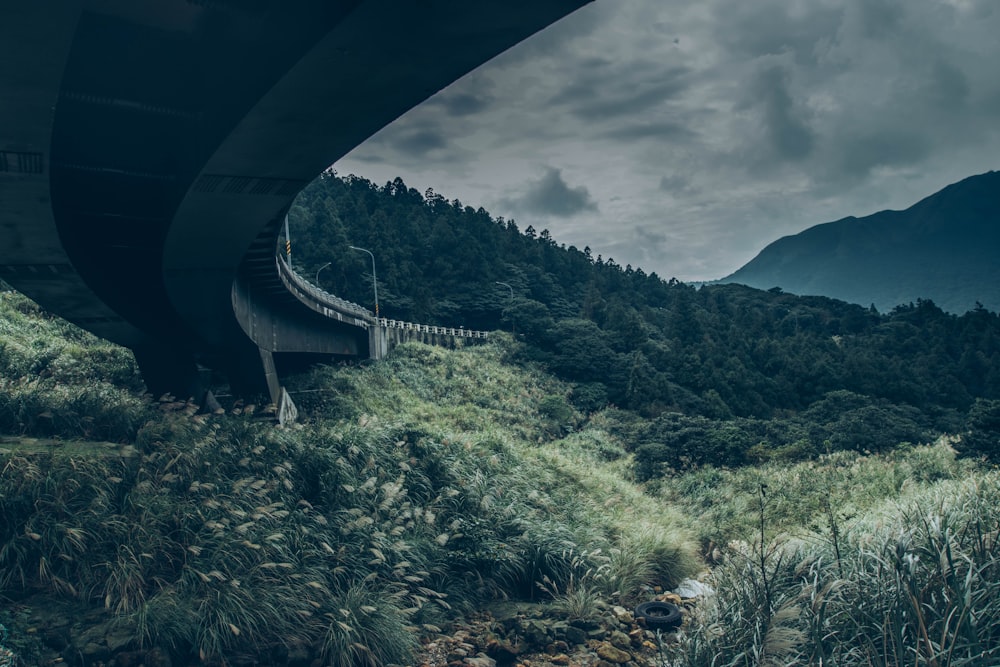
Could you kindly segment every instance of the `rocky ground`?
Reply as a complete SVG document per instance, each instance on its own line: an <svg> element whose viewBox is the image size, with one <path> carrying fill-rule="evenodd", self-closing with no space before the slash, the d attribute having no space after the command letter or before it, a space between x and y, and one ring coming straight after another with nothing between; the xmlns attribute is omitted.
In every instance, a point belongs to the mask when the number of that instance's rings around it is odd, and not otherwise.
<svg viewBox="0 0 1000 667"><path fill-rule="evenodd" d="M634 618L632 610L617 606L599 604L590 619L554 619L544 605L519 605L489 613L482 613L459 624L448 634L425 640L417 662L420 667L541 667L558 666L581 667L650 667L663 665L661 646L677 641L677 635L672 632L656 633ZM674 594L662 594L653 599L676 603L684 612L693 607L695 600L683 600Z"/></svg>
<svg viewBox="0 0 1000 667"><path fill-rule="evenodd" d="M549 604L505 604L454 623L446 632L424 638L414 664L419 667L662 667L661 646L677 640L673 632L656 633L634 618L632 609L598 602L587 618L565 618L554 614ZM0 619L9 630L7 639L0 646L0 667L72 665L103 667L178 667L161 649L135 650L132 634L114 624L104 609L85 609L59 601L34 599L2 606ZM671 602L687 613L697 601L668 593L651 598ZM310 660L307 655L285 656L281 663L303 667L320 667L319 661ZM230 665L264 665L271 661L246 655L223 663Z"/></svg>

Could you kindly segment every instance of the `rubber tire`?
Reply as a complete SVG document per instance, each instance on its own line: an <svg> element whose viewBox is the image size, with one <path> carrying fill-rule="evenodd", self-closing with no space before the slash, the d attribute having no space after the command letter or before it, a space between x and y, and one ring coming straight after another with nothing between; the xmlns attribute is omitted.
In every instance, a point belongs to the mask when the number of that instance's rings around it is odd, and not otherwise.
<svg viewBox="0 0 1000 667"><path fill-rule="evenodd" d="M681 610L677 605L671 603L658 601L651 601L639 605L635 608L634 616L637 621L642 619L648 629L653 630L659 629L664 630L672 629L680 626L682 621Z"/></svg>

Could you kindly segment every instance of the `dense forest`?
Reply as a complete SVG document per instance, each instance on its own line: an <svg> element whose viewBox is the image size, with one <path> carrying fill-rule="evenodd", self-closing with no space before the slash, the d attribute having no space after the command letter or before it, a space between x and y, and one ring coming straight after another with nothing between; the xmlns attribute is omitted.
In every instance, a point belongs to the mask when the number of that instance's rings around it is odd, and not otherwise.
<svg viewBox="0 0 1000 667"><path fill-rule="evenodd" d="M1000 318L981 306L960 316L944 312L929 299L901 305L887 313L823 297L804 297L731 285L692 286L558 242L546 231L520 225L428 190L424 195L397 179L382 186L356 176L340 177L332 170L304 190L290 212L293 265L330 292L372 306L371 258L349 245L370 249L375 257L382 314L391 318L469 328L514 330L525 343L525 360L538 362L572 384L574 406L588 412L610 404L637 412L651 420L645 432L631 435L664 448L665 434L670 433L670 466L702 458L724 463L742 463L778 455L792 458L843 448L879 450L904 442L927 441L935 433L961 431L976 400L979 414L993 410L1000 395ZM685 436L698 446L685 447Z"/></svg>

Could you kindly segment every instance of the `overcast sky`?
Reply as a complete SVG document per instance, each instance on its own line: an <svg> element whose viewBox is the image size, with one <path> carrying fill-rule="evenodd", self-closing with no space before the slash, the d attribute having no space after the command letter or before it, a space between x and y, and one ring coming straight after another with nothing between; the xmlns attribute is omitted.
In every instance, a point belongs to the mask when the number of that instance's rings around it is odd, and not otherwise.
<svg viewBox="0 0 1000 667"><path fill-rule="evenodd" d="M370 139L334 166L341 175L355 173L381 184L398 176L423 193L429 186L441 195L542 230L547 228L559 243L591 248L594 254L686 281L720 278L736 270L773 240L823 222L908 206L956 180L1000 167L1000 2L993 0L597 0L463 78Z"/></svg>

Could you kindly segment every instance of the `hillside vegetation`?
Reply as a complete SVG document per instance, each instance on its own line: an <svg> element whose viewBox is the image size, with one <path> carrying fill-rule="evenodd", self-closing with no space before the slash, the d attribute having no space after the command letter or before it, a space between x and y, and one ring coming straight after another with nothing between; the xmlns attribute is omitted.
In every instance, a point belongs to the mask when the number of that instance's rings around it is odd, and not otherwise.
<svg viewBox="0 0 1000 667"><path fill-rule="evenodd" d="M321 657L334 665L407 663L419 636L495 599L544 597L539 583L560 591L599 565L604 575L593 582L608 599L634 600L642 586L670 586L700 569L696 546L677 515L661 509L598 454L621 446L601 431L583 427L583 418L564 401L569 388L550 377L501 363L510 341L467 350L447 351L416 345L400 347L386 363L364 367L324 368L301 380L300 404L313 419L288 431L247 414L197 415L182 402L156 404L121 387L87 382L87 376L101 377L106 360L124 361L128 356L77 331L72 345L61 336L67 325L40 316L19 294L3 293L7 372L24 371L7 379L1 399L16 407L3 424L7 433L85 437L97 433L113 441L82 446L59 439L6 441L0 457L0 593L7 600L50 596L105 610L95 623L107 625L107 637L125 635L124 645L161 650L179 661L248 659L281 662ZM104 411L132 419L111 431L75 397L97 391ZM90 661L108 659L107 640L86 645Z"/></svg>
<svg viewBox="0 0 1000 667"><path fill-rule="evenodd" d="M136 393L136 375L128 354L43 315L21 296L4 292L0 298L5 378L0 397L8 407L0 458L0 622L10 630L5 644L30 661L46 662L59 652L77 662L121 661L235 663L367 665L413 664L421 636L435 637L453 623L505 599L541 601L547 623L613 624L610 604L632 605L699 572L718 592L689 609L683 630L654 650L638 645L626 654L642 664L708 665L713 664L996 665L1000 643L1000 501L997 475L972 459L958 459L949 444L892 447L884 454L857 454L848 448L796 464L775 462L729 469L702 462L685 472L667 466L648 476L636 434L668 433L663 423L613 408L584 413L571 404L574 387L523 362L525 345L500 334L488 345L450 351L414 344L402 346L382 363L318 368L291 386L307 422L281 430L241 405L222 415L200 415L184 402L155 402ZM570 646L577 661L592 661L605 641ZM977 436L997 442L986 411ZM531 659L543 665L554 655L541 653Z"/></svg>
<svg viewBox="0 0 1000 667"><path fill-rule="evenodd" d="M945 313L929 299L917 300L884 313L824 297L801 297L731 285L707 286L699 289L591 254L591 250L560 246L547 231L524 227L430 191L422 195L398 179L381 187L359 177L340 178L331 172L307 187L290 212L294 263L305 276L318 277L324 288L364 305L372 302L371 262L366 254L349 249L348 244L370 249L376 257L382 313L392 318L477 329L513 329L526 344L522 359L535 361L573 385L571 402L586 413L611 404L653 417L673 412L719 420L736 417L766 420L831 405L831 392L850 392L907 422L900 429L944 432L958 429L977 399L1000 400L1000 317L983 307L958 315ZM817 451L826 451L822 439L809 445ZM791 444L800 439L789 431L785 439Z"/></svg>

